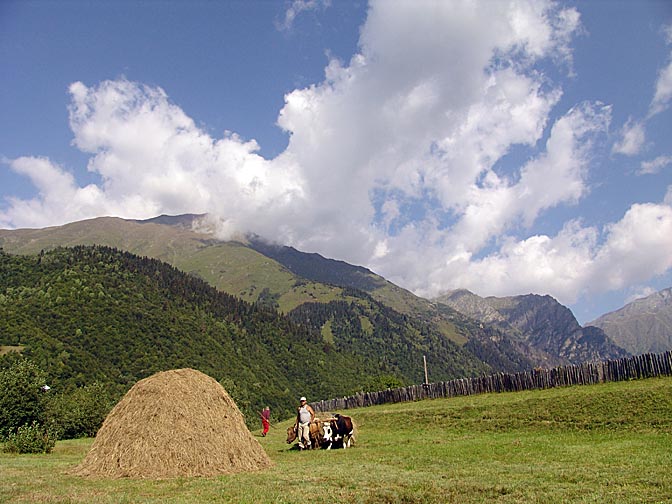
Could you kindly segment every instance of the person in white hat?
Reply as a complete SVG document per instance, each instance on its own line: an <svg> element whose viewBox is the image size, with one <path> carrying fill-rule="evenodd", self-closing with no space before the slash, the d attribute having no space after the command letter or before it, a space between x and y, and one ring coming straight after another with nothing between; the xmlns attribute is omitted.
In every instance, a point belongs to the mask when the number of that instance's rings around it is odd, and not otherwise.
<svg viewBox="0 0 672 504"><path fill-rule="evenodd" d="M310 424L315 418L315 413L313 409L306 401L306 397L300 397L300 404L297 411L297 415L295 423L295 428L299 441L299 448L302 449L311 447L310 434Z"/></svg>

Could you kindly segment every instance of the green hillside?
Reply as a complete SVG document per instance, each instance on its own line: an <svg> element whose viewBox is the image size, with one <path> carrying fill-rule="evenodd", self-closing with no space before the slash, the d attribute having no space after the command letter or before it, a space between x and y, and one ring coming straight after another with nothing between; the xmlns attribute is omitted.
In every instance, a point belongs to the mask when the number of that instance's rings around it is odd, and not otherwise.
<svg viewBox="0 0 672 504"><path fill-rule="evenodd" d="M0 230L0 246L7 252L17 254L36 254L43 250L80 245L102 245L161 260L183 271L202 278L220 290L254 302L266 287L274 296L291 290L296 280L296 276L279 264L239 242L217 240L209 234L199 233L181 225L168 225L161 220L133 221L109 217L103 217L42 229Z"/></svg>
<svg viewBox="0 0 672 504"><path fill-rule="evenodd" d="M193 276L199 277L218 289L252 303L261 299L286 313L305 302L323 301L328 302L341 297L342 290L335 286L309 280L294 273L281 264L248 246L243 238L239 241L220 241L206 231L198 232L191 230L191 223L200 216L187 216L175 217L163 216L145 221L135 221L109 217L101 217L43 229L0 230L0 246L6 252L14 254L36 254L59 247L70 247L80 245L102 245L161 260Z"/></svg>
<svg viewBox="0 0 672 504"><path fill-rule="evenodd" d="M98 218L45 229L0 230L0 245L6 252L18 254L34 254L61 246L88 245L103 245L158 259L207 282L218 289L246 300L274 308L283 313L288 313L305 303L330 303L345 300L344 289L364 290L377 302L411 319L431 332L463 347L464 369L474 369L473 361L481 361L494 370L512 372L533 368L534 363L510 343L508 337L481 325L446 306L436 305L405 290L364 268L286 247L265 244L259 240L218 241L201 222L201 216L186 215L182 216L163 216L145 221L134 221L108 217ZM362 304L362 310L368 306L358 297L348 301Z"/></svg>
<svg viewBox="0 0 672 504"><path fill-rule="evenodd" d="M373 374L380 372L384 374L409 377L411 383L421 383L424 379L422 366L418 366L425 354L431 363L433 380L439 380L438 376L472 376L488 372L491 368L475 358L473 354L446 338L432 325L402 314L378 302L364 292L354 289L344 289L345 300L337 300L326 303L305 303L289 313L290 318L305 327L311 327L321 333L327 350L334 347L354 353L365 358Z"/></svg>
<svg viewBox="0 0 672 504"><path fill-rule="evenodd" d="M196 368L224 382L248 412L265 404L271 405L277 413L292 407L299 394L321 397L345 392L357 387L366 369L361 358L336 352L320 367L308 364L324 354L320 336L298 326L285 317L217 291L206 283L158 261L102 247L78 247L71 249L58 249L35 256L0 255L0 346L22 345L24 354L46 371L57 389L90 383L95 380L113 385L121 392L140 379L160 370L185 367ZM338 374L339 381L327 379Z"/></svg>
<svg viewBox="0 0 672 504"><path fill-rule="evenodd" d="M305 321L305 312L292 312L290 316L281 315L261 303L251 304L217 290L204 281L157 260L105 247L80 246L25 256L0 253L0 346L18 348L47 372L55 388L73 387L97 381L110 384L120 393L138 380L161 370L188 367L199 369L225 383L248 416L254 417L253 411L268 403L277 415L289 413L300 394L319 399L348 394L360 389L378 375L395 376L402 384L421 381L421 354L437 364L433 370L434 379L448 379L487 371L481 362L432 330L374 302L358 291L349 292L350 304L340 300L337 311L328 305L322 323ZM330 341L325 340L323 329L328 322L333 329Z"/></svg>

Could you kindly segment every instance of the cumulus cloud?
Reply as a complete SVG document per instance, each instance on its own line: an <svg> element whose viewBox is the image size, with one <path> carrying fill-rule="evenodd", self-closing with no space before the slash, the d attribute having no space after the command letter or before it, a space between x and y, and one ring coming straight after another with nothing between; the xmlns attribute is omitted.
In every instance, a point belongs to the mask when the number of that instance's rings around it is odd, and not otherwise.
<svg viewBox="0 0 672 504"><path fill-rule="evenodd" d="M28 177L38 191L38 197L28 200L22 200L18 198L9 198L10 208L7 212L0 212L0 227L12 227L18 223L23 227L42 227L55 224L62 224L70 221L108 213L102 193L99 187L92 185L79 188L73 175L64 169L45 158L37 157L21 157L8 162L10 169L19 174Z"/></svg>
<svg viewBox="0 0 672 504"><path fill-rule="evenodd" d="M359 50L348 62L331 60L326 68L324 81L287 93L277 124L290 135L287 149L273 160L261 157L256 140L245 140L230 132L217 139L202 129L159 88L121 79L90 86L77 81L70 86L70 122L76 147L90 155L87 169L98 176L101 183L82 187L68 170L40 157L11 160L10 168L30 178L40 191L32 200L13 199L0 215L0 223L8 227L45 226L104 214L145 219L163 213L208 213L220 238L247 231L268 239L367 266L403 286L429 297L454 287L467 287L483 295L548 291L566 303L590 289L612 289L669 269L670 231L672 209L667 205L634 205L620 221L601 229L572 220L553 236L528 231L550 209L579 203L589 192L589 168L597 140L608 130L612 108L600 103L583 103L558 111L562 90L538 68L541 61L571 66L571 39L581 25L578 11L545 1L487 2L425 1L409 2L373 1L360 33ZM319 6L317 2L297 0L290 5L286 18L289 27L299 12ZM507 158L515 147L530 153L522 163ZM629 122L630 136L638 124Z"/></svg>
<svg viewBox="0 0 672 504"><path fill-rule="evenodd" d="M621 289L633 284L641 283L672 268L672 207L668 204L636 204L629 209L620 221L606 225L601 229L594 227L584 227L579 220L569 221L556 236L536 235L520 240L505 237L498 251L478 260L469 255L455 256L444 262L440 275L450 279L451 285L467 288L482 295L515 295L523 292L542 293L550 292L563 303L572 304L581 296ZM421 286L417 289L431 295L435 286L429 284L425 292ZM438 260L427 268L439 266ZM439 281L438 286L445 285L445 281Z"/></svg>
<svg viewBox="0 0 672 504"><path fill-rule="evenodd" d="M519 178L516 183L494 177L481 187L473 187L467 196L470 200L466 205L462 216L452 231L450 241L459 244L459 249L475 253L493 237L497 236L521 220L527 226L532 224L541 212L562 203L576 203L587 191L586 177L591 141L594 135L605 130L610 120L610 107L586 103L571 110L553 125L545 150L540 156L531 160L520 169Z"/></svg>
<svg viewBox="0 0 672 504"><path fill-rule="evenodd" d="M305 169L307 196L328 213L331 227L318 235L309 232L316 224L309 221L304 233L298 233L297 245L313 249L324 249L324 239L333 241L336 236L351 260L367 261L382 229L371 229L370 223L377 213L385 213L384 223L399 233L407 224L418 232L435 233L430 224L438 211L462 216L476 198L509 183L493 167L515 144L534 146L542 136L551 110L560 98L561 92L531 68L536 60L556 54L567 39L568 19L579 19L547 3L518 3L426 2L421 4L402 2L374 3L361 33L360 50L347 65L331 60L324 83L289 93L277 123L292 135L287 152ZM383 210L392 203L420 214L408 221L408 210L393 219ZM350 243L342 241L340 229L356 230ZM562 15L562 35L554 30L552 21ZM431 198L433 211L422 202ZM373 191L377 197L373 208L370 195Z"/></svg>
<svg viewBox="0 0 672 504"><path fill-rule="evenodd" d="M257 154L258 146L255 141L244 141L233 133L216 140L196 126L180 108L170 102L164 90L122 80L106 81L95 87L88 87L78 81L71 85L70 125L75 135L74 143L80 150L91 154L88 164L88 170L99 175L102 181L99 186L78 187L71 173L45 159L21 158L11 162L10 168L29 177L40 191L37 197L28 201L13 200L0 219L16 226L42 226L102 215L116 215L134 218L148 218L161 213L210 212L224 217L221 224L233 230L259 231L254 225L262 214L301 196L300 176L294 172L292 166L278 162L272 164Z"/></svg>
<svg viewBox="0 0 672 504"><path fill-rule="evenodd" d="M456 282L484 295L509 295L525 292L553 292L555 296L565 302L575 299L589 274L591 259L591 251L594 247L597 239L597 231L592 228L581 228L579 221L571 221L554 237L543 235L536 235L520 240L505 238L502 245L498 251L484 258L470 261L456 261L449 264L448 275L457 275Z"/></svg>
<svg viewBox="0 0 672 504"><path fill-rule="evenodd" d="M605 290L618 289L633 283L638 283L651 276L664 273L672 266L672 256L669 252L672 248L672 206L649 203L633 205L626 213L622 220L606 227L607 240L595 256L595 266L593 272L593 289L598 288Z"/></svg>

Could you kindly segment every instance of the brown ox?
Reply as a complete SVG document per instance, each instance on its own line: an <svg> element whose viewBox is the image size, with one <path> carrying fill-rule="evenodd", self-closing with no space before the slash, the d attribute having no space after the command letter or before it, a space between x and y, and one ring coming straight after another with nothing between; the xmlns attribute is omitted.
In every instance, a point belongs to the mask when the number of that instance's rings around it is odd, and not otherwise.
<svg viewBox="0 0 672 504"><path fill-rule="evenodd" d="M310 447L313 449L320 448L323 443L323 422L316 418L313 422L311 422L309 427L310 431L309 435L311 444ZM287 444L291 444L293 442L297 439L297 426L287 427Z"/></svg>

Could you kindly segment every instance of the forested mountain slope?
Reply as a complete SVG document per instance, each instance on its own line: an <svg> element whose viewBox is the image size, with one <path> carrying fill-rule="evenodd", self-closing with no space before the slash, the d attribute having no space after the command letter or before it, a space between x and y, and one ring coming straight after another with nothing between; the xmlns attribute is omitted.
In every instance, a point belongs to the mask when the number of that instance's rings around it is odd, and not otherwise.
<svg viewBox="0 0 672 504"><path fill-rule="evenodd" d="M405 290L364 268L325 258L317 254L307 254L288 247L266 244L257 239L234 241L220 241L210 234L202 215L162 216L144 221L136 221L107 217L98 218L45 229L0 230L0 245L7 253L34 254L60 246L87 245L106 245L164 261L189 274L203 279L218 289L250 301L288 313L305 303L329 303L345 299L344 289L356 288L368 292L373 299L431 329L435 333L463 347L468 356L487 363L495 370L517 371L531 368L536 364L517 349L501 331L486 327L444 305L436 305Z"/></svg>
<svg viewBox="0 0 672 504"><path fill-rule="evenodd" d="M436 381L489 371L480 360L428 327L371 300L366 294L353 290L334 305L310 306L286 316L259 304L251 304L217 290L205 282L160 261L101 246L80 246L24 256L0 252L0 345L18 347L46 371L55 387L67 387L100 381L122 391L140 379L161 370L186 367L196 368L223 382L247 414L268 404L277 412L289 414L300 394L319 399L352 393L379 375L393 375L402 383L421 382L422 364L419 356L426 354Z"/></svg>

